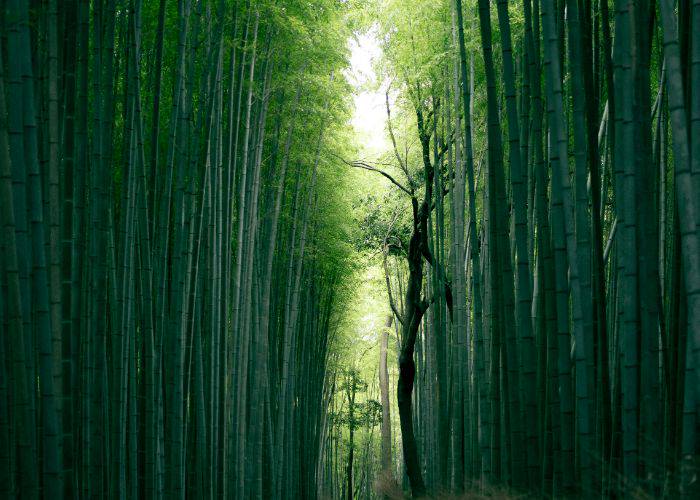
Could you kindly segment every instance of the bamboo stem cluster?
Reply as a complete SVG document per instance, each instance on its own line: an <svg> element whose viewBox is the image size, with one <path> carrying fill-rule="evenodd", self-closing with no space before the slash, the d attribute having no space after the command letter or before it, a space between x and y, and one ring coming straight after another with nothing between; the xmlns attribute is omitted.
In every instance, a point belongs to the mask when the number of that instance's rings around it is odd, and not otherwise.
<svg viewBox="0 0 700 500"><path fill-rule="evenodd" d="M345 113L341 95L334 90L333 74L340 66L345 35L309 42L296 32L330 32L340 26L341 9L329 10L324 18L312 17L303 5L281 11L278 5L240 0L51 0L36 2L20 0L3 3L0 21L0 175L2 231L0 245L0 496L4 498L296 498L313 496L325 411L325 368L341 300L350 251L335 243L329 218L342 216L343 208L323 195L337 184L328 154ZM313 54L313 64L299 54Z"/></svg>
<svg viewBox="0 0 700 500"><path fill-rule="evenodd" d="M556 497L626 494L637 490L653 496L697 496L698 442L698 249L697 103L698 91L697 2L682 2L534 0L493 2L452 0L429 8L426 2L414 1L405 13L389 1L382 27L390 74L401 81L403 93L396 99L417 116L407 142L421 143L421 152L400 156L401 142L390 129L398 165L383 174L397 185L397 196L412 195L415 220L417 192L429 198L426 269L417 269L409 245L386 278L391 288L405 290L404 302L393 310L401 322L414 317L412 301L422 305L414 341L404 333L402 341L414 367L406 402L412 416L401 419L406 470L413 495L495 484Z"/></svg>

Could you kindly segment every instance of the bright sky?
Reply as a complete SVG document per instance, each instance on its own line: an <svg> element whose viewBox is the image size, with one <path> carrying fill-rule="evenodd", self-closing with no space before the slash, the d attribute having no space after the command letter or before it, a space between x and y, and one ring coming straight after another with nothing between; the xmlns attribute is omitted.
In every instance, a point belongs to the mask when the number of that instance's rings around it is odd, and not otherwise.
<svg viewBox="0 0 700 500"><path fill-rule="evenodd" d="M361 142L364 146L361 155L366 158L375 158L388 147L386 135L386 114L385 95L386 87L384 82L378 83L377 76L373 66L375 61L382 53L377 38L376 30L373 29L359 36L357 40L350 38L349 43L351 54L351 68L348 74L348 80L355 88L355 94L354 98L355 110L352 120L352 124Z"/></svg>

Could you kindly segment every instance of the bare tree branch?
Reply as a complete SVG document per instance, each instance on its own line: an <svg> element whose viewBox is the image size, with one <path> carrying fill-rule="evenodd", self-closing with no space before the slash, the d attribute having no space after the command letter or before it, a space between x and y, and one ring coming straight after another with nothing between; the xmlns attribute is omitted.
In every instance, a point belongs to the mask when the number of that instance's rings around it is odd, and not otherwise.
<svg viewBox="0 0 700 500"><path fill-rule="evenodd" d="M362 161L354 161L347 164L351 166L351 167L360 168L378 173L386 178L392 182L396 186L407 194L412 197L414 196L413 192L404 186L392 176L385 171L368 164Z"/></svg>
<svg viewBox="0 0 700 500"><path fill-rule="evenodd" d="M391 283L390 277L388 269L387 260L388 251L385 245L384 250L384 255L383 264L388 295L391 309L399 322L403 325L404 321L402 314L398 310L394 301L392 292Z"/></svg>
<svg viewBox="0 0 700 500"><path fill-rule="evenodd" d="M398 149L395 137L393 130L391 119L391 115L389 97L389 90L388 88L385 95L386 99L387 123L389 133L393 147L394 153L398 163L400 167L406 176L408 180L410 186L414 186L406 164L407 158L407 152L406 155L406 160L402 160L400 155Z"/></svg>
<svg viewBox="0 0 700 500"><path fill-rule="evenodd" d="M360 160L356 160L351 162L346 160L340 156L336 154L329 150L328 153L337 158L347 165L356 168L360 168L378 173L383 176L389 180L396 186L410 196L413 197L414 195L413 191L407 188L393 177L385 171L369 164L364 161Z"/></svg>
<svg viewBox="0 0 700 500"><path fill-rule="evenodd" d="M453 320L453 298L451 284L447 277L445 270L439 261L435 259L426 242L420 246L424 258L437 272L439 281L443 283L446 301L451 321ZM432 303L433 299L427 302L428 304Z"/></svg>
<svg viewBox="0 0 700 500"><path fill-rule="evenodd" d="M398 213L396 213L386 233L382 246L383 256L383 264L385 275L387 291L391 308L398 321L403 325L404 322L402 314L398 311L393 298L389 272L387 263L388 249L387 241L394 224L398 218Z"/></svg>

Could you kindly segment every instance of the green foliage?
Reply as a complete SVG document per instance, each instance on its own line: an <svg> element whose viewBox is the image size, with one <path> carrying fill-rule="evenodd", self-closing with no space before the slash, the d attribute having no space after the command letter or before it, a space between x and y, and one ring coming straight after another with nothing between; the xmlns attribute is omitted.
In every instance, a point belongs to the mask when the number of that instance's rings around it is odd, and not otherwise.
<svg viewBox="0 0 700 500"><path fill-rule="evenodd" d="M379 425L382 420L382 406L380 402L374 399L368 399L367 401L357 404L357 419L360 425L369 428Z"/></svg>
<svg viewBox="0 0 700 500"><path fill-rule="evenodd" d="M401 195L386 193L380 193L379 195L367 194L356 201L357 208L362 210L363 217L355 244L359 251L374 252L380 251L385 243L390 254L404 254L407 248L411 230L410 214L406 209L406 198Z"/></svg>
<svg viewBox="0 0 700 500"><path fill-rule="evenodd" d="M343 398L341 409L331 414L331 420L334 424L342 426L349 431L363 428L370 429L380 424L382 419L382 406L377 400L365 397L365 394L368 390L368 384L357 368L349 368L341 371L339 383L337 387L338 395Z"/></svg>

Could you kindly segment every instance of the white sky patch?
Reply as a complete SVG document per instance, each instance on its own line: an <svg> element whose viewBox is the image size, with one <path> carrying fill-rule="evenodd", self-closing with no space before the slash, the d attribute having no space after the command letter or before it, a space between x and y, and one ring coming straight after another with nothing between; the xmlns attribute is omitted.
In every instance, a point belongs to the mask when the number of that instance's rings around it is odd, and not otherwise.
<svg viewBox="0 0 700 500"><path fill-rule="evenodd" d="M351 122L360 139L361 155L366 158L375 158L388 148L388 142L386 136L386 110L385 97L386 87L385 82L378 82L378 78L374 68L375 61L381 56L381 50L375 28L360 35L356 40L352 38L348 41L351 52L351 68L347 75L348 80L355 88L354 102L355 106L353 117Z"/></svg>

